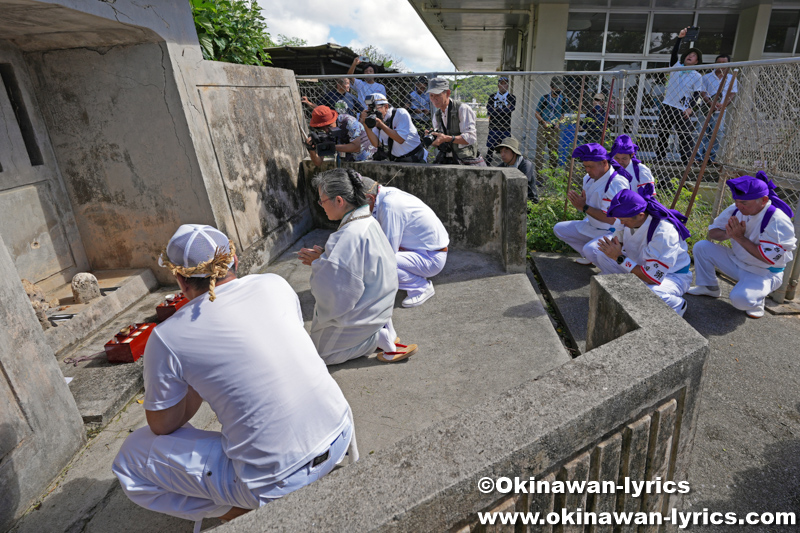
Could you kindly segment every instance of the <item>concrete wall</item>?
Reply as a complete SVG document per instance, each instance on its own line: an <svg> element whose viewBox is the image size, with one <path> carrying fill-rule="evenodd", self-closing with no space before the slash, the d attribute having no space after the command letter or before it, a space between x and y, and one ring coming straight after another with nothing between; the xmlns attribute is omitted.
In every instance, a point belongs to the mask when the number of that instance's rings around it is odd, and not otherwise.
<svg viewBox="0 0 800 533"><path fill-rule="evenodd" d="M524 272L526 268L526 200L527 182L525 176L516 169L490 168L485 169L453 165L440 166L365 162L344 164L381 183L407 191L424 201L438 216L447 230L451 240L450 246L462 250L472 250L493 255L501 260L508 272ZM333 227L317 204L317 192L308 187L308 201L312 205L317 225L324 227ZM309 184L317 172L334 168L333 162L326 162L325 166L318 169L307 160L304 165L305 182Z"/></svg>
<svg viewBox="0 0 800 533"><path fill-rule="evenodd" d="M616 481L629 477L635 480L686 480L690 461L707 354L707 341L666 306L646 287L630 276L605 276L592 278L592 313L618 305L619 320L632 324L635 329L536 379L479 406L418 433L259 510L221 526L220 532L276 531L447 531L456 532L485 531L478 524L478 511L553 511L582 509L597 512L619 510L665 512L682 504L679 495L650 494L638 499L628 495L549 494L545 495L480 493L477 482L483 478L514 477L556 480L583 480ZM569 531L585 531L582 526Z"/></svg>
<svg viewBox="0 0 800 533"><path fill-rule="evenodd" d="M19 280L14 275L1 275L0 280L0 531L4 531L41 493L67 463L85 440L82 421L73 398L68 389L52 351L45 341L43 333ZM4 242L0 236L0 273L14 272L15 268Z"/></svg>
<svg viewBox="0 0 800 533"><path fill-rule="evenodd" d="M757 60L762 58L772 7L772 3L762 3L742 10L739 15L735 45L732 55L734 61L740 61Z"/></svg>

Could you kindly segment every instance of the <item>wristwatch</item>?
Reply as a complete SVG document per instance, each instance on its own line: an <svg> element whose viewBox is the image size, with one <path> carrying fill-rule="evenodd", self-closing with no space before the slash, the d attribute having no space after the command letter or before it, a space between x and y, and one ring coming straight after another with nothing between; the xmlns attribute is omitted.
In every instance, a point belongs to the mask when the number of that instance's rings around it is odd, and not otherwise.
<svg viewBox="0 0 800 533"><path fill-rule="evenodd" d="M617 264L622 265L626 259L627 258L623 255L619 255L616 260Z"/></svg>
<svg viewBox="0 0 800 533"><path fill-rule="evenodd" d="M586 214L590 206L588 204L584 204L582 211Z"/></svg>

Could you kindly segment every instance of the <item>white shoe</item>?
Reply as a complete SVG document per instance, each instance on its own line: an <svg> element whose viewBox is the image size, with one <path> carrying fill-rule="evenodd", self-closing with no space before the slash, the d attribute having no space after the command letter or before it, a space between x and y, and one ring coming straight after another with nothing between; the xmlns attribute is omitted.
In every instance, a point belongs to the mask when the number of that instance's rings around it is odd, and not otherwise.
<svg viewBox="0 0 800 533"><path fill-rule="evenodd" d="M748 311L746 313L748 317L755 319L761 318L764 316L765 312L763 308L760 309Z"/></svg>
<svg viewBox="0 0 800 533"><path fill-rule="evenodd" d="M685 300L682 306L677 312L677 314L681 317L683 317L688 307L688 304Z"/></svg>
<svg viewBox="0 0 800 533"><path fill-rule="evenodd" d="M581 256L581 257L576 258L575 257L574 262L581 265L590 265L594 263L591 260Z"/></svg>
<svg viewBox="0 0 800 533"><path fill-rule="evenodd" d="M719 297L722 291L718 288L715 290L710 289L702 285L690 287L687 293L693 295L698 295L707 296L715 298Z"/></svg>
<svg viewBox="0 0 800 533"><path fill-rule="evenodd" d="M434 287L432 282L429 282L428 286L423 293L415 296L408 296L402 301L401 305L407 308L419 306L432 297L435 293Z"/></svg>

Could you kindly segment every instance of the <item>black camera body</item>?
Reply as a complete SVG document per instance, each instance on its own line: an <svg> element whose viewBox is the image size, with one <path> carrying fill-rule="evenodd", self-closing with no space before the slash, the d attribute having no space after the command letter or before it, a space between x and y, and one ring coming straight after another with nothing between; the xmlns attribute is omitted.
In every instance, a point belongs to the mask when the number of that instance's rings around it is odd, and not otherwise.
<svg viewBox="0 0 800 533"><path fill-rule="evenodd" d="M345 130L337 128L333 128L329 131L316 131L312 130L309 134L311 147L316 151L318 155L322 157L336 154L335 146L338 144L346 144L342 142Z"/></svg>
<svg viewBox="0 0 800 533"><path fill-rule="evenodd" d="M365 102L367 105L367 111L368 113L365 119L365 124L369 129L375 128L377 123L377 119L383 120L384 116L382 112L378 111L375 104L370 95L365 98Z"/></svg>

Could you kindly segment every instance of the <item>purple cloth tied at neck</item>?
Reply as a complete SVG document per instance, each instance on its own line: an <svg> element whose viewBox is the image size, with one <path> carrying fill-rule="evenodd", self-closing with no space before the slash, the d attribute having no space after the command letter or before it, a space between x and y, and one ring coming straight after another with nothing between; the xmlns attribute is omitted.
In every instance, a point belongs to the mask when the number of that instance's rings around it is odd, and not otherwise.
<svg viewBox="0 0 800 533"><path fill-rule="evenodd" d="M755 177L747 175L732 179L728 179L726 183L730 189L734 200L752 200L764 197L768 197L774 206L782 211L790 218L794 217L794 213L790 206L778 197L774 190L776 186L768 177L764 171L758 171Z"/></svg>
<svg viewBox="0 0 800 533"><path fill-rule="evenodd" d="M613 198L607 211L607 216L618 218L631 218L643 212L651 216L654 220L650 227L653 231L661 220L665 219L674 225L682 239L685 240L691 236L690 231L686 228L685 223L688 219L679 211L667 208L651 196L644 197L636 192L628 190L622 190Z"/></svg>

